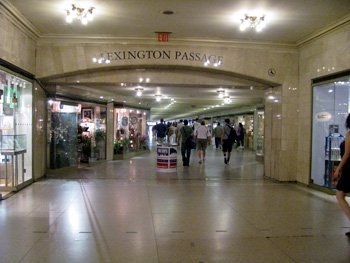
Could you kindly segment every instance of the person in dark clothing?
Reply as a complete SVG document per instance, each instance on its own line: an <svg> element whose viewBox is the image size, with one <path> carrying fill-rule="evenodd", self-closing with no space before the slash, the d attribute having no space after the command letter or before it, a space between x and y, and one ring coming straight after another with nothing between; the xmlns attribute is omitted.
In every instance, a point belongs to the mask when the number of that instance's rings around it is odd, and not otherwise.
<svg viewBox="0 0 350 263"><path fill-rule="evenodd" d="M340 162L333 175L333 180L336 185L336 197L339 205L350 221L350 207L348 203L345 198L346 194L350 192L350 130L350 113L347 117L345 125L348 131L346 135L345 141L340 145L342 158ZM350 237L350 232L346 232L345 235Z"/></svg>
<svg viewBox="0 0 350 263"><path fill-rule="evenodd" d="M181 139L181 152L182 156L183 166L189 166L190 160L191 149L191 145L189 142L193 136L193 130L192 128L188 126L188 121L186 120L184 120L184 126L180 129Z"/></svg>
<svg viewBox="0 0 350 263"><path fill-rule="evenodd" d="M242 123L239 123L239 125L237 129L237 147L239 147L239 149L244 149L244 128Z"/></svg>
<svg viewBox="0 0 350 263"><path fill-rule="evenodd" d="M230 124L230 120L229 119L225 119L225 124L223 128L222 139L222 148L224 156L224 163L227 164L229 163L233 144L237 137L236 133L234 129Z"/></svg>
<svg viewBox="0 0 350 263"><path fill-rule="evenodd" d="M165 123L164 124L164 119L162 119L161 118L160 123L158 123L155 127L156 134L157 136L157 140L158 144L163 144L164 142L164 140L166 136L167 131L167 127Z"/></svg>
<svg viewBox="0 0 350 263"><path fill-rule="evenodd" d="M220 126L220 122L218 122L216 127L215 127L213 131L213 135L215 139L215 146L217 150L221 144L221 139L223 132L223 128L224 127Z"/></svg>

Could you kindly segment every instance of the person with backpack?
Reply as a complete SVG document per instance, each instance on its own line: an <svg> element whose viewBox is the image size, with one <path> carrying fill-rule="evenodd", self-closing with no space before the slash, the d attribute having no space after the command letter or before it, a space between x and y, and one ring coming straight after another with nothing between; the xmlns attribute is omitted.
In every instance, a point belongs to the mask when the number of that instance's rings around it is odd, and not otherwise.
<svg viewBox="0 0 350 263"><path fill-rule="evenodd" d="M191 149L193 148L193 132L192 128L188 126L188 121L184 119L183 124L184 124L179 131L181 135L179 135L179 138L181 138L181 152L182 156L183 166L189 166L190 160Z"/></svg>
<svg viewBox="0 0 350 263"><path fill-rule="evenodd" d="M225 124L223 128L222 138L222 146L224 157L224 163L227 164L229 163L232 149L233 144L236 139L237 139L237 135L235 129L230 125L230 121L227 117L227 119L225 119Z"/></svg>
<svg viewBox="0 0 350 263"><path fill-rule="evenodd" d="M158 144L163 144L164 142L164 140L166 136L167 131L167 127L165 123L164 124L164 119L162 119L164 118L160 119L160 123L157 124L154 129L156 132L157 140Z"/></svg>

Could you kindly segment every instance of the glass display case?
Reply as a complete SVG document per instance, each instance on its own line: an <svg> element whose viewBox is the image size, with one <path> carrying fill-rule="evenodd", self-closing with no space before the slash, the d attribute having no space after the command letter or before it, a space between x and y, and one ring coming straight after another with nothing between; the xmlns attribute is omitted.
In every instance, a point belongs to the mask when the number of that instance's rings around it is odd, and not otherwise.
<svg viewBox="0 0 350 263"><path fill-rule="evenodd" d="M341 159L340 154L340 143L344 140L344 136L347 132L345 125L346 118L350 111L349 105L350 99L350 83L348 79L331 81L327 83L322 82L313 86L312 141L311 174L310 183L314 185L331 189L335 187L332 184L332 176Z"/></svg>
<svg viewBox="0 0 350 263"><path fill-rule="evenodd" d="M0 192L6 192L17 191L31 183L33 181L32 164L32 137L33 125L32 127L33 113L32 109L33 101L33 84L29 81L22 78L18 75L14 75L0 69Z"/></svg>
<svg viewBox="0 0 350 263"><path fill-rule="evenodd" d="M1 136L0 145L0 150L1 154L7 154L12 153L16 154L17 152L21 152L26 151L26 135L3 135Z"/></svg>

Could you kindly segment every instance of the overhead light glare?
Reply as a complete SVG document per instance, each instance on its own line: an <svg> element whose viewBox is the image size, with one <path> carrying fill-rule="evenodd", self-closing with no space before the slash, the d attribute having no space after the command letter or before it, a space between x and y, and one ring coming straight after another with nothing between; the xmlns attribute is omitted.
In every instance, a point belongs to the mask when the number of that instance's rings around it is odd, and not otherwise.
<svg viewBox="0 0 350 263"><path fill-rule="evenodd" d="M79 6L76 4L71 4L71 6L65 10L66 12L66 17L65 19L67 23L71 23L75 20L79 20L80 21L82 25L87 25L89 21L92 21L94 17L95 13L95 7L91 6L89 7L85 7Z"/></svg>
<svg viewBox="0 0 350 263"><path fill-rule="evenodd" d="M135 87L136 95L136 96L141 97L142 95L143 88L141 87L137 87L136 89Z"/></svg>
<svg viewBox="0 0 350 263"><path fill-rule="evenodd" d="M265 15L260 15L258 16L245 14L243 18L240 19L240 29L241 31L245 31L246 29L251 28L256 30L256 32L261 32L264 27L265 29L266 24L266 20Z"/></svg>

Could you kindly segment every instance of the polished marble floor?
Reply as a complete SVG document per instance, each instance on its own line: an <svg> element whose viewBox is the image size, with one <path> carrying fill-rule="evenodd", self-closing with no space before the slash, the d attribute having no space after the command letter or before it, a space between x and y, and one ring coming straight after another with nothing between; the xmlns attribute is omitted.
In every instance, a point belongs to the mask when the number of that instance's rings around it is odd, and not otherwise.
<svg viewBox="0 0 350 263"><path fill-rule="evenodd" d="M350 240L343 234L350 229L350 224L337 206L334 196L322 193L294 184L282 184L271 181L263 177L263 165L255 160L254 152L248 151L234 151L230 165L225 165L220 151L209 149L205 164L200 164L194 156L189 167L182 167L180 159L176 174L157 173L154 152L130 159L99 163L89 167L71 168L51 171L46 179L35 183L0 203L0 262L143 262L279 262L350 262Z"/></svg>

